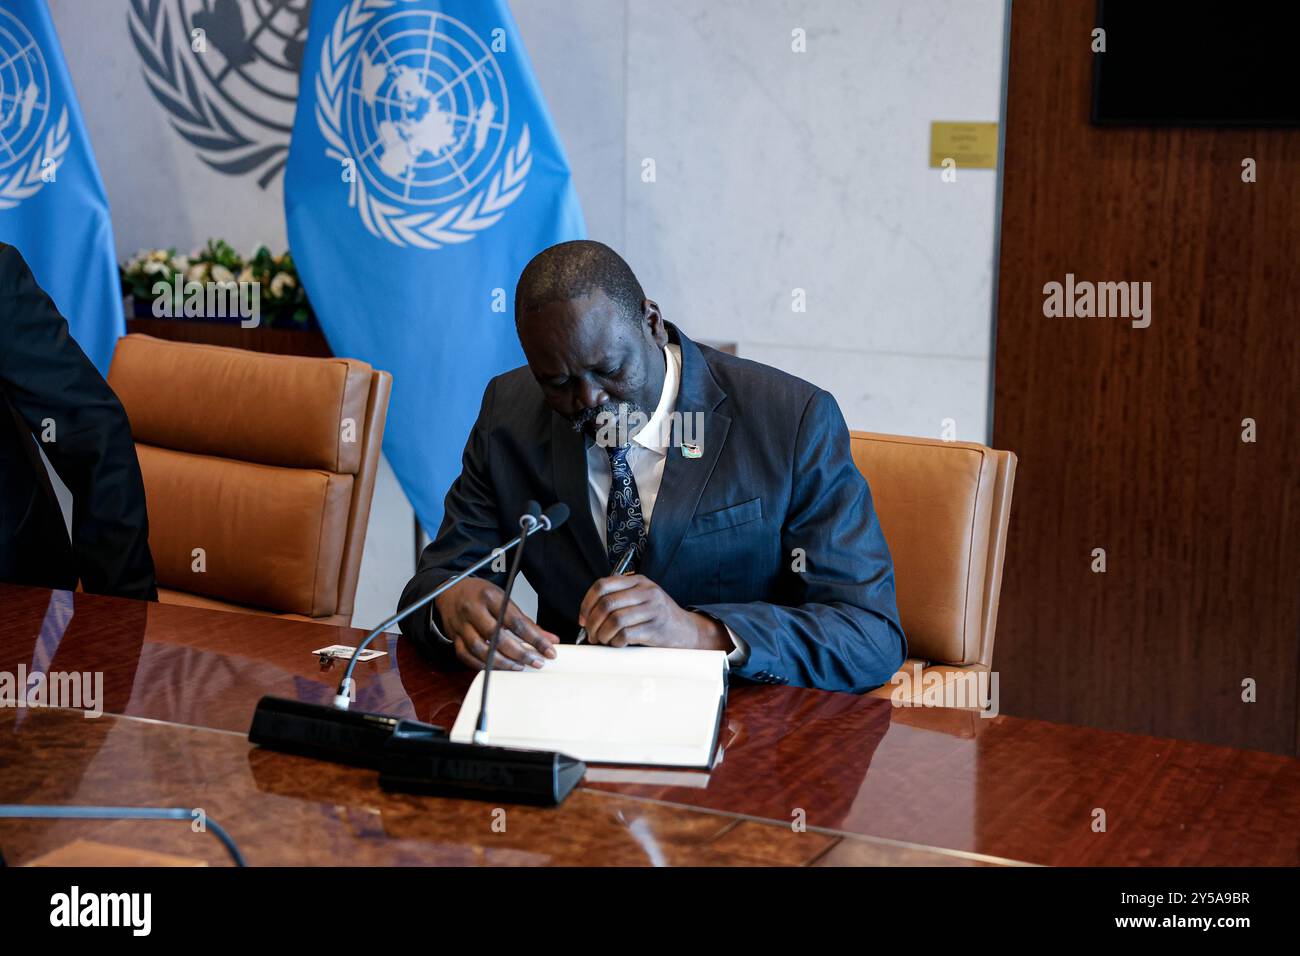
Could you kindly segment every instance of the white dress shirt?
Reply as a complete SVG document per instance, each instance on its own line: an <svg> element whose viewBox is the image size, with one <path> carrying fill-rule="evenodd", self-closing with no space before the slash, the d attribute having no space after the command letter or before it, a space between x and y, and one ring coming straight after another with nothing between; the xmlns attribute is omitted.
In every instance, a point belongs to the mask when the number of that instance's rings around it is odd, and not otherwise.
<svg viewBox="0 0 1300 956"><path fill-rule="evenodd" d="M652 532L652 517L661 486L671 438L670 417L676 406L681 378L681 354L679 345L670 344L665 347L665 377L658 404L650 418L636 434L631 436L627 462L632 472L639 496L648 538ZM589 438L587 453L588 488L593 520L603 549L607 547L607 505L612 476L608 450ZM727 627L734 649L728 654L728 660L739 667L748 657L748 646Z"/></svg>

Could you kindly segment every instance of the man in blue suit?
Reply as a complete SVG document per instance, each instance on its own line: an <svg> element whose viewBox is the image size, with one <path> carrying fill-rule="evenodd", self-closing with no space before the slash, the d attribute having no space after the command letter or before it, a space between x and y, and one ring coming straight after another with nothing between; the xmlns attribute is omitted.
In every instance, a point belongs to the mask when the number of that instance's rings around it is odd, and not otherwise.
<svg viewBox="0 0 1300 956"><path fill-rule="evenodd" d="M516 327L528 364L491 380L463 456L463 470L446 497L444 519L400 601L409 604L518 533L518 519L527 500L567 503L571 517L558 531L529 538L522 571L540 595L536 623L510 603L495 663L502 668L544 667L556 643L573 641L583 626L591 643L727 650L733 674L758 682L861 692L886 683L907 656L896 604L892 561L864 479L852 460L846 424L832 395L792 375L697 344L664 319L621 257L602 243L577 240L547 248L527 265L516 289ZM454 655L467 666L482 668L506 576L501 571L461 582L401 625L404 633L431 655ZM633 574L610 576L620 557L634 546Z"/></svg>

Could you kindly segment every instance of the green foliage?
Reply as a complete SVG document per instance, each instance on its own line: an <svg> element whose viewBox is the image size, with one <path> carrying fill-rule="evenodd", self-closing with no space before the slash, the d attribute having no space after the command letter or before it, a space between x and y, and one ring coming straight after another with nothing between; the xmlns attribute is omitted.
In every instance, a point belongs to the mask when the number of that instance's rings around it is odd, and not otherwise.
<svg viewBox="0 0 1300 956"><path fill-rule="evenodd" d="M258 245L246 259L223 239L209 239L205 246L186 256L177 256L174 249L143 250L119 266L122 292L139 303L150 304L163 292L154 292L160 281L174 290L178 274L182 283L230 282L258 283L263 327L309 329L317 328L314 311L303 288L292 258L287 251L276 257L265 245Z"/></svg>

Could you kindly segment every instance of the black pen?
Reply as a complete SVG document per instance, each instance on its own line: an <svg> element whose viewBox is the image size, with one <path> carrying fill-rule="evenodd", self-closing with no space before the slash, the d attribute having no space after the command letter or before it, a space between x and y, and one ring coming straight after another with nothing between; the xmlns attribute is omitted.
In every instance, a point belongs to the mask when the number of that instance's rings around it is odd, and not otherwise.
<svg viewBox="0 0 1300 956"><path fill-rule="evenodd" d="M635 546L629 546L629 547L612 572L612 576L619 576L625 574L630 565L636 550ZM586 642L587 634L587 629L584 627L580 629L574 644L582 644Z"/></svg>

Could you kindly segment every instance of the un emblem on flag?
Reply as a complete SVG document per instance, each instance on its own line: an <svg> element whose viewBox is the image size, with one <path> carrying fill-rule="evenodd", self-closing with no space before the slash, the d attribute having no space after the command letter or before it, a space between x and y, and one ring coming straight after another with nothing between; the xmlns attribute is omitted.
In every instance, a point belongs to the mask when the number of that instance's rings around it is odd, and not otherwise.
<svg viewBox="0 0 1300 956"><path fill-rule="evenodd" d="M497 222L524 189L531 162L528 126L524 125L517 141L508 147L509 97L504 77L492 51L470 27L419 0L351 0L340 13L323 44L316 82L316 117L330 158L351 165L349 205L356 208L364 225L373 234L396 245L430 249L468 241Z"/></svg>
<svg viewBox="0 0 1300 956"><path fill-rule="evenodd" d="M13 208L37 192L56 172L70 144L67 107L63 107L56 122L51 121L53 102L49 73L40 48L32 35L14 14L0 8L0 210Z"/></svg>
<svg viewBox="0 0 1300 956"><path fill-rule="evenodd" d="M265 190L283 168L287 159L310 14L310 0L130 0L128 26L150 90L176 130L211 168L230 176L256 175L258 184Z"/></svg>

